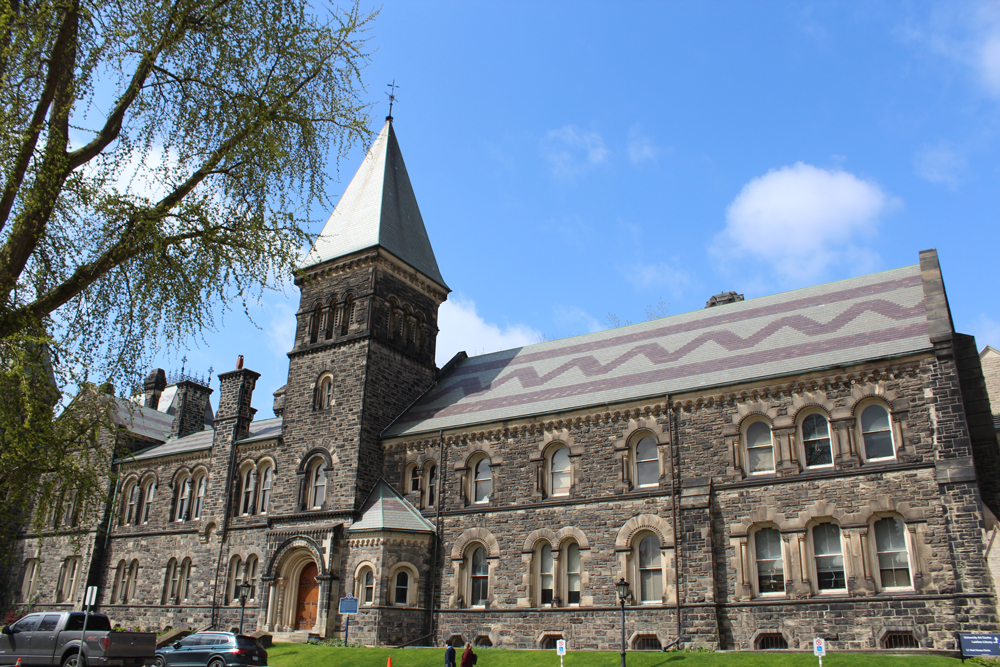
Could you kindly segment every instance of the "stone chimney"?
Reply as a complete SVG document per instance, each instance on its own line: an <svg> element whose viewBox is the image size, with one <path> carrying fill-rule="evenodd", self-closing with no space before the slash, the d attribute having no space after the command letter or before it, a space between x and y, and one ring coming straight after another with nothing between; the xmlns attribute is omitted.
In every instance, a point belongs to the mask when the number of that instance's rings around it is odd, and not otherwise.
<svg viewBox="0 0 1000 667"><path fill-rule="evenodd" d="M236 370L219 374L220 388L219 406L215 415L216 443L223 433L228 441L235 441L247 435L256 410L251 407L252 396L256 381L260 377L259 373L241 367Z"/></svg>
<svg viewBox="0 0 1000 667"><path fill-rule="evenodd" d="M160 397L167 384L165 370L157 368L151 370L144 383L144 396L143 405L148 408L158 409Z"/></svg>
<svg viewBox="0 0 1000 667"><path fill-rule="evenodd" d="M712 296L706 303L705 309L710 308L731 303L742 301L744 300L744 295L736 293L735 291L729 291Z"/></svg>
<svg viewBox="0 0 1000 667"><path fill-rule="evenodd" d="M280 417L283 415L287 385L286 385L273 392L274 399L273 410L276 417Z"/></svg>
<svg viewBox="0 0 1000 667"><path fill-rule="evenodd" d="M206 414L210 396L214 391L209 387L190 380L183 380L176 383L176 393L174 399L175 413L170 435L179 438L205 429Z"/></svg>

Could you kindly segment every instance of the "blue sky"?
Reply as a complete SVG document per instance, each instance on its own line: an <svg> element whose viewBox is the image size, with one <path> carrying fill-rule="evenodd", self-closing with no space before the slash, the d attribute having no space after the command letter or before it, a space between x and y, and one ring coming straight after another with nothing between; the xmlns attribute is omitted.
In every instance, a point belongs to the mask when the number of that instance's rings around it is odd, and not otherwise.
<svg viewBox="0 0 1000 667"><path fill-rule="evenodd" d="M396 80L395 130L441 271L453 292L440 313L439 365L460 350L475 354L605 329L611 312L622 322L645 320L647 307L663 303L670 315L698 309L716 292L735 290L749 298L915 263L920 249L938 248L956 328L976 335L978 344L1000 346L998 213L1000 202L1000 2L444 2L387 0L369 32L372 61L364 73L376 133L387 113L386 84ZM291 285L286 294L270 294L251 313L259 329L238 312L227 313L219 332L207 332L195 347L157 359L164 368L175 369L186 352L188 371L230 370L238 353L262 376L253 400L261 418L271 415L270 392L285 383L298 294ZM334 200L362 161L364 146L340 165ZM330 212L316 212L318 233Z"/></svg>

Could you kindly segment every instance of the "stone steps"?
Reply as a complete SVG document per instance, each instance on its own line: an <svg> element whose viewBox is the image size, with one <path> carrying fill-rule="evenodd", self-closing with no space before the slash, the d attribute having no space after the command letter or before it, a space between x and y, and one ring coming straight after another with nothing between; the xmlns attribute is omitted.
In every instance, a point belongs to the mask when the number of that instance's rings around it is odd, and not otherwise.
<svg viewBox="0 0 1000 667"><path fill-rule="evenodd" d="M310 636L319 636L306 631L294 631L292 632L275 632L271 633L273 642L305 643L309 640Z"/></svg>

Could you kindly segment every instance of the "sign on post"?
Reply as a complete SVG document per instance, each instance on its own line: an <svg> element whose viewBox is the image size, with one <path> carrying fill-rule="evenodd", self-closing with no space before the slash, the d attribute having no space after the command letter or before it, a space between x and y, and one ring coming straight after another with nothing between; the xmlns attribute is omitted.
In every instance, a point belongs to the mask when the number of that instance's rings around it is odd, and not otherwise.
<svg viewBox="0 0 1000 667"><path fill-rule="evenodd" d="M966 657L987 655L994 656L1000 656L1000 634L994 634L980 633L978 634L960 634L960 640L961 652L963 659Z"/></svg>
<svg viewBox="0 0 1000 667"><path fill-rule="evenodd" d="M562 656L566 655L566 643L565 639L558 639L556 643L556 648L558 656Z"/></svg>
<svg viewBox="0 0 1000 667"><path fill-rule="evenodd" d="M340 599L339 608L339 614L358 614L358 605L359 601L358 598L352 597L344 597Z"/></svg>
<svg viewBox="0 0 1000 667"><path fill-rule="evenodd" d="M818 657L819 661L819 667L822 667L822 659L826 654L826 648L825 639L821 637L816 637L813 642L814 646L814 655Z"/></svg>
<svg viewBox="0 0 1000 667"><path fill-rule="evenodd" d="M92 606L96 603L97 590L97 586L91 586L87 588L84 605L85 604L87 607Z"/></svg>

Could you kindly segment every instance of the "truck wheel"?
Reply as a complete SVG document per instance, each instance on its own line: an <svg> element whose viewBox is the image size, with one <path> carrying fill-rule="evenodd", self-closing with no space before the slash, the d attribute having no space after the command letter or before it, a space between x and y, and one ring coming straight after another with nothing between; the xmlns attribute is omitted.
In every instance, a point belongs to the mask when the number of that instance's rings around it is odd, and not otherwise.
<svg viewBox="0 0 1000 667"><path fill-rule="evenodd" d="M62 663L62 667L81 667L78 663L78 653L72 653L66 657ZM82 659L82 667L86 666L86 659Z"/></svg>

